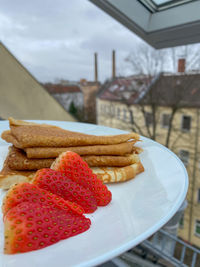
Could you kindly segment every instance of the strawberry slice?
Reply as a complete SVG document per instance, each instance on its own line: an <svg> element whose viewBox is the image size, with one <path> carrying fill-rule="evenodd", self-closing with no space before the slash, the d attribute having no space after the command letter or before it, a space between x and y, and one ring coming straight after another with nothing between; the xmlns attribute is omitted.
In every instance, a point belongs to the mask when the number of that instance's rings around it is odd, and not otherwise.
<svg viewBox="0 0 200 267"><path fill-rule="evenodd" d="M49 206L55 208L61 208L68 212L72 212L76 213L83 214L84 212L83 208L77 204L70 201L65 200L62 198L56 195L45 190L41 189L35 185L27 183L21 183L15 185L9 189L3 200L2 209L3 214L5 215L10 209L23 202L37 203L41 205Z"/></svg>
<svg viewBox="0 0 200 267"><path fill-rule="evenodd" d="M87 213L92 213L97 209L97 205L96 200L94 196L91 191L85 188L79 184L66 177L63 173L50 169L40 169L42 170L38 170L34 178L33 183L34 184L41 188L51 192L65 199L78 204L82 206L86 214Z"/></svg>
<svg viewBox="0 0 200 267"><path fill-rule="evenodd" d="M60 154L60 155L53 163L51 167L54 170L59 171L63 173L68 177L77 183L90 190L94 195L96 199L98 207L99 206L105 206L111 201L112 195L105 184L99 179L97 177L92 171L84 160L76 153L71 151L67 151Z"/></svg>
<svg viewBox="0 0 200 267"><path fill-rule="evenodd" d="M53 244L59 241L76 235L81 233L85 231L90 228L91 223L90 219L86 218L82 215L75 213L69 213L62 209L54 209L49 206L41 206L39 203L23 202L14 207L8 211L5 217L4 222L4 234L5 236L4 253L11 254L31 251L43 248Z"/></svg>

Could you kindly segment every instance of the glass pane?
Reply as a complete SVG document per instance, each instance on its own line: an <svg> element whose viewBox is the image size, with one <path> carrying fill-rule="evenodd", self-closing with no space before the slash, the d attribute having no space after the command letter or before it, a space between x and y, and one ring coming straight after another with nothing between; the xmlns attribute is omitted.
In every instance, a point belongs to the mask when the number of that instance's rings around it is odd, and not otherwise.
<svg viewBox="0 0 200 267"><path fill-rule="evenodd" d="M190 130L191 121L191 117L189 116L183 116L182 127L183 130Z"/></svg>
<svg viewBox="0 0 200 267"><path fill-rule="evenodd" d="M171 1L172 0L152 0L156 5L160 5Z"/></svg>
<svg viewBox="0 0 200 267"><path fill-rule="evenodd" d="M186 1L180 0L173 0L175 1L171 0L151 0L155 5L159 6L164 4L168 5L169 4L174 5L174 4L176 5L183 4L187 2L191 2L194 0L184 0Z"/></svg>
<svg viewBox="0 0 200 267"><path fill-rule="evenodd" d="M200 234L200 225L196 225L196 233L199 234Z"/></svg>

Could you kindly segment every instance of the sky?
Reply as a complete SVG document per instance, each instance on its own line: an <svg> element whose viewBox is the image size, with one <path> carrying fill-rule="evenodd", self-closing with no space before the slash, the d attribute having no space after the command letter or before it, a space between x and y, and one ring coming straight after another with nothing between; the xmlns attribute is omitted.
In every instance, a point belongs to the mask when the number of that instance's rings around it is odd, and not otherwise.
<svg viewBox="0 0 200 267"><path fill-rule="evenodd" d="M54 82L59 79L63 79L73 81L78 81L83 78L92 81L94 80L94 53L98 52L98 77L101 82L111 77L112 71L112 50L116 50L116 71L117 75L126 75L131 73L124 59L139 43L144 43L141 39L127 29L111 17L87 0L41 0L28 1L26 0L0 0L0 40L11 52L31 73L39 82Z"/></svg>

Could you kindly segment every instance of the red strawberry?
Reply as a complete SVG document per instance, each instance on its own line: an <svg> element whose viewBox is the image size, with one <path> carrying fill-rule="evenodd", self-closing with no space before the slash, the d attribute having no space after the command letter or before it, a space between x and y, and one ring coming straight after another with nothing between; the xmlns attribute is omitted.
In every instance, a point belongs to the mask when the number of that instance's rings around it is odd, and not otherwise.
<svg viewBox="0 0 200 267"><path fill-rule="evenodd" d="M90 219L86 218L82 215L75 213L69 213L62 209L53 209L48 206L41 206L40 204L27 202L23 202L9 210L5 216L4 225L5 244L4 251L7 254L11 254L23 252L26 252L43 248L53 244L63 239L65 239L81 233L85 231L89 228L91 223Z"/></svg>
<svg viewBox="0 0 200 267"><path fill-rule="evenodd" d="M17 184L10 188L10 189L5 196L3 200L2 209L4 215L12 208L21 203L25 201L28 202L33 203L37 203L41 205L49 206L55 208L61 208L69 212L69 211L74 212L81 214L85 213L84 212L83 208L78 205L78 204L67 201L60 197L45 190L41 189L35 185L27 183L20 183L22 184Z"/></svg>
<svg viewBox="0 0 200 267"><path fill-rule="evenodd" d="M94 195L96 199L98 207L99 206L104 206L108 204L111 200L112 197L111 193L103 182L99 179L97 177L88 166L86 162L77 154L74 152L68 151L60 154L60 155L54 162L51 167L53 169L57 171L59 171L63 173L68 177L77 183L89 189Z"/></svg>
<svg viewBox="0 0 200 267"><path fill-rule="evenodd" d="M97 205L96 200L94 196L91 191L85 188L77 183L66 177L66 175L60 172L50 169L40 169L42 170L38 170L34 178L33 183L34 184L41 188L51 192L65 199L78 204L79 205L81 205L86 213L90 213L94 212L97 208Z"/></svg>

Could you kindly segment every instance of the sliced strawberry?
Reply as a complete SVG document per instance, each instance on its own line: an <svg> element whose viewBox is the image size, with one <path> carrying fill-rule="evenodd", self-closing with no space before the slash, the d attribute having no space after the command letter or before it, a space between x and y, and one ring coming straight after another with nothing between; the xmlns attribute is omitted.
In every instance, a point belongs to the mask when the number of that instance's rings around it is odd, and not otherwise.
<svg viewBox="0 0 200 267"><path fill-rule="evenodd" d="M38 170L34 178L33 183L34 184L41 188L51 192L65 199L78 204L82 206L85 212L86 213L90 213L94 212L97 208L97 205L96 200L94 196L90 190L85 188L77 183L66 177L66 175L60 172L50 169L40 169L42 170Z"/></svg>
<svg viewBox="0 0 200 267"><path fill-rule="evenodd" d="M3 200L2 209L4 215L12 208L19 204L23 202L37 203L41 205L50 206L56 208L61 207L66 211L77 212L75 213L83 214L84 212L83 208L77 204L70 201L67 201L60 197L54 194L40 188L35 185L27 183L21 183L15 185L9 189Z"/></svg>
<svg viewBox="0 0 200 267"><path fill-rule="evenodd" d="M96 199L98 207L99 206L105 206L111 201L112 195L105 184L99 179L97 177L92 171L84 160L77 154L74 152L68 151L60 154L60 155L54 162L51 167L54 170L59 171L63 173L72 180L88 189L93 193Z"/></svg>
<svg viewBox="0 0 200 267"><path fill-rule="evenodd" d="M9 254L19 253L22 252L26 252L43 248L53 244L63 239L65 239L81 233L85 231L90 227L91 223L90 219L86 218L82 215L75 213L69 213L62 209L54 209L49 206L41 206L40 204L27 202L23 202L14 207L8 211L5 217L4 224L4 231L5 239L4 253Z"/></svg>

